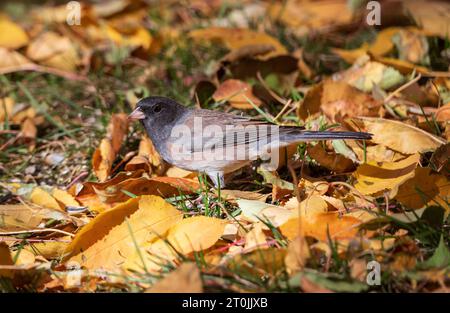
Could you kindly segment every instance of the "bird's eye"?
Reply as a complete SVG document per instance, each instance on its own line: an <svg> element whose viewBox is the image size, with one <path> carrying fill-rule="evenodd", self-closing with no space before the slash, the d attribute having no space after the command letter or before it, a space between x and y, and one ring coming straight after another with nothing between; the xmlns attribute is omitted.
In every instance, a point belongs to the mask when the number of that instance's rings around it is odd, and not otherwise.
<svg viewBox="0 0 450 313"><path fill-rule="evenodd" d="M155 113L157 113L161 112L162 108L162 105L160 103L156 104L153 108L153 112Z"/></svg>

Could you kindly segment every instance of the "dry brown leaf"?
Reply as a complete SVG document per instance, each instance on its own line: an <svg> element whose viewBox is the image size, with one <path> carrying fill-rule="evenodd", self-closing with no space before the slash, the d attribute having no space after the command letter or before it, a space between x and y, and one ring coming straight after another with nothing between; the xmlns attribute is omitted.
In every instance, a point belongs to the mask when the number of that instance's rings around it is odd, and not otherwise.
<svg viewBox="0 0 450 313"><path fill-rule="evenodd" d="M169 177L180 178L190 178L192 179L197 177L197 174L194 172L189 171L173 166L172 166L166 171L165 175Z"/></svg>
<svg viewBox="0 0 450 313"><path fill-rule="evenodd" d="M263 249L268 247L266 239L266 236L263 231L262 224L261 222L256 222L258 223L255 223L251 231L248 232L245 236L245 242L244 251L249 252L256 249Z"/></svg>
<svg viewBox="0 0 450 313"><path fill-rule="evenodd" d="M374 194L384 190L390 191L395 196L398 186L414 176L414 171L416 168L420 159L420 154L415 154L397 162L388 162L376 163L376 162L361 164L353 174L356 180L355 187L357 190L366 195Z"/></svg>
<svg viewBox="0 0 450 313"><path fill-rule="evenodd" d="M328 207L327 203L321 196L317 195L312 195L299 203L296 197L291 198L284 207L292 211L294 216L298 216L300 212L302 216L307 217L322 213L328 212Z"/></svg>
<svg viewBox="0 0 450 313"><path fill-rule="evenodd" d="M303 76L309 79L312 79L314 74L314 72L309 65L305 62L304 57L304 52L303 48L300 48L295 51L294 50L293 56L297 57L298 59L298 67Z"/></svg>
<svg viewBox="0 0 450 313"><path fill-rule="evenodd" d="M345 1L334 0L314 1L306 1L290 0L284 3L273 3L269 8L269 13L272 18L280 20L284 24L296 30L297 35L305 35L311 31L319 32L328 30L333 27L340 25L349 23L352 18L352 13Z"/></svg>
<svg viewBox="0 0 450 313"><path fill-rule="evenodd" d="M300 230L305 236L310 236L322 241L328 241L328 235L333 239L345 239L354 238L358 232L358 228L363 222L355 217L345 216L340 217L338 213L334 212L330 212L326 213L309 214L308 216L302 217L300 225L300 220L298 217L290 219L284 224L280 226L280 230L283 235L292 240L300 234Z"/></svg>
<svg viewBox="0 0 450 313"><path fill-rule="evenodd" d="M163 161L162 159L156 150L148 136L144 136L141 140L139 146L138 155L132 159L126 164L125 169L127 171L135 171L141 169L147 172L151 171L153 168L159 171L163 168ZM184 177L183 175L178 177Z"/></svg>
<svg viewBox="0 0 450 313"><path fill-rule="evenodd" d="M154 177L152 178L140 177L138 178L132 178L121 181L117 183L111 183L107 181L103 183L86 183L75 199L92 210L101 212L115 204L128 200L129 196L124 191L128 192L137 196L144 195L157 195L165 197L177 196L181 192L185 194L190 194L198 190L199 186L198 180L194 180L182 178L166 177Z"/></svg>
<svg viewBox="0 0 450 313"><path fill-rule="evenodd" d="M442 139L413 126L397 121L378 118L362 117L360 118L353 118L349 121L355 122L358 125L360 125L360 129L364 129L368 132L373 134L372 141L376 143L387 147L393 150L406 154L410 154L421 153L434 150L446 142Z"/></svg>
<svg viewBox="0 0 450 313"><path fill-rule="evenodd" d="M248 29L230 28L213 27L209 28L193 30L188 35L195 40L217 41L223 43L228 49L232 50L239 49L245 46L258 45L264 44L267 45L271 45L274 49L273 51L268 53L263 56L258 56L258 58L265 59L280 55L283 55L287 53L286 48L273 37L264 33L261 33Z"/></svg>
<svg viewBox="0 0 450 313"><path fill-rule="evenodd" d="M69 217L62 212L59 208L55 210L44 208L40 208L36 206L32 205L16 204L18 205L4 205L0 206L0 230L5 231L17 231L35 229L43 222L51 219L60 221L69 220Z"/></svg>
<svg viewBox="0 0 450 313"><path fill-rule="evenodd" d="M291 275L303 269L311 255L308 244L304 237L298 236L289 243L285 259L285 263L287 271Z"/></svg>
<svg viewBox="0 0 450 313"><path fill-rule="evenodd" d="M405 79L402 74L395 69L379 62L371 61L369 57L362 57L355 62L352 67L342 72L333 75L335 82L336 80L345 82L354 87L364 92L370 92L376 86L384 90L390 89L403 83Z"/></svg>
<svg viewBox="0 0 450 313"><path fill-rule="evenodd" d="M277 227L282 224L292 216L293 212L286 208L274 205L271 205L261 201L241 199L236 200L243 213L239 216L244 220L255 223L261 220L265 221L268 220L273 226Z"/></svg>
<svg viewBox="0 0 450 313"><path fill-rule="evenodd" d="M24 139L25 138L33 140L36 138L37 133L37 129L33 119L29 118L26 118L23 122L21 126L21 135Z"/></svg>
<svg viewBox="0 0 450 313"><path fill-rule="evenodd" d="M110 140L104 137L101 142L99 147L95 151L92 157L92 167L99 181L105 181L109 177L113 162L115 158L115 154Z"/></svg>
<svg viewBox="0 0 450 313"><path fill-rule="evenodd" d="M148 13L146 10L146 8L141 6L140 8L133 8L125 10L121 12L112 13L108 12L108 18L107 20L109 25L110 25L120 32L124 34L131 34L133 33L142 26L144 18L147 17ZM125 1L121 0L118 2L130 2L129 0ZM101 17L106 17L103 13ZM100 11L95 10L99 13Z"/></svg>
<svg viewBox="0 0 450 313"><path fill-rule="evenodd" d="M446 173L450 172L450 160L448 156L450 155L450 143L447 143L447 144L440 146L433 154L430 161L430 167L434 170L438 172L441 172Z"/></svg>
<svg viewBox="0 0 450 313"><path fill-rule="evenodd" d="M408 208L413 209L418 209L428 205L436 205L438 204L448 211L450 210L449 204L450 186L450 182L444 175L433 174L429 168L419 167L415 169L414 176L401 185L398 189L398 192L395 197L396 199Z"/></svg>
<svg viewBox="0 0 450 313"><path fill-rule="evenodd" d="M428 35L435 35L446 39L450 31L450 27L448 22L450 19L450 6L448 2L442 1L415 0L413 1L404 1L403 4L408 13L412 15L415 20L424 30Z"/></svg>
<svg viewBox="0 0 450 313"><path fill-rule="evenodd" d="M122 143L126 136L128 132L128 121L127 114L123 113L112 114L110 122L108 126L108 133L107 138L111 141L111 145L114 153L117 154L121 147Z"/></svg>
<svg viewBox="0 0 450 313"><path fill-rule="evenodd" d="M426 37L416 32L411 31L404 29L402 29L392 38L395 43L399 52L399 59L407 61L416 64L420 63L423 64L429 62L428 57L428 53L429 47L428 42Z"/></svg>
<svg viewBox="0 0 450 313"><path fill-rule="evenodd" d="M326 194L329 188L329 183L326 181L320 181L322 180L315 181L311 181L307 179L303 178L302 178L299 183L298 185L299 189L304 191L306 196L311 197L309 196L316 195L322 195Z"/></svg>
<svg viewBox="0 0 450 313"><path fill-rule="evenodd" d="M263 194L256 192L249 191L233 190L224 189L219 191L222 197L228 201L232 201L237 199L256 200L260 201L265 202L265 201L269 195L270 194Z"/></svg>
<svg viewBox="0 0 450 313"><path fill-rule="evenodd" d="M449 120L450 122L450 102L442 106L436 111L435 116L436 121L441 122L448 123Z"/></svg>
<svg viewBox="0 0 450 313"><path fill-rule="evenodd" d="M31 17L38 22L50 23L57 22L61 23L66 21L68 14L67 5L66 4L62 5L45 7L39 6L38 8L31 10ZM84 2L82 5L82 9L84 9Z"/></svg>
<svg viewBox="0 0 450 313"><path fill-rule="evenodd" d="M105 18L116 15L121 12L125 10L131 3L130 0L114 0L116 1L112 1L96 3L92 4L92 5L91 11L94 16Z"/></svg>
<svg viewBox="0 0 450 313"><path fill-rule="evenodd" d="M333 208L342 213L345 213L347 210L343 200L329 196L323 195L321 195L321 198L327 202L329 206L333 207Z"/></svg>
<svg viewBox="0 0 450 313"><path fill-rule="evenodd" d="M325 150L320 143L313 146L308 144L307 151L308 155L315 160L322 166L330 170L338 173L342 173L351 171L355 167L352 160L349 159L340 154L338 154L333 151L330 152Z"/></svg>
<svg viewBox="0 0 450 313"><path fill-rule="evenodd" d="M30 118L26 118L24 122L21 125L21 131L20 135L22 139L24 142L29 144L29 151L30 151L34 150L35 146L35 141L37 134L37 129L34 120Z"/></svg>
<svg viewBox="0 0 450 313"><path fill-rule="evenodd" d="M14 252L13 253L13 258L15 261L15 265L21 266L34 264L36 260L34 253L31 252L25 249L21 249Z"/></svg>
<svg viewBox="0 0 450 313"><path fill-rule="evenodd" d="M228 79L220 84L216 91L214 92L213 97L215 101L228 101L232 107L243 110L255 109L251 103L257 106L261 106L262 101L253 94L251 85L245 82L235 79Z"/></svg>
<svg viewBox="0 0 450 313"><path fill-rule="evenodd" d="M369 163L372 162L393 162L398 161L405 158L406 155L390 149L385 146L381 145L372 145L364 147L355 142L349 142L349 145L355 154L356 154L359 161L363 162L365 161Z"/></svg>
<svg viewBox="0 0 450 313"><path fill-rule="evenodd" d="M28 45L26 53L27 57L37 62L47 66L67 71L75 71L77 67L81 62L77 51L69 38L65 37L53 32L46 32L35 39Z"/></svg>
<svg viewBox="0 0 450 313"><path fill-rule="evenodd" d="M292 240L298 236L311 236L321 240L326 236L326 227L327 223L330 224L330 234L339 238L344 238L350 233L356 233L356 229L348 228L349 224L360 224L362 220L349 216L344 216L342 219L342 228L339 227L339 221L340 219L337 212L328 212L328 204L320 195L312 195L312 196L302 201L299 205L296 197L291 198L285 206L287 208L293 212L290 219L281 225L280 229L283 235ZM300 227L300 219L302 222L302 227Z"/></svg>
<svg viewBox="0 0 450 313"><path fill-rule="evenodd" d="M360 47L356 49L351 50L347 50L335 48L331 50L337 54L347 62L353 64L356 60L365 55L368 54L375 56L383 56L387 54L393 50L395 46L392 38L401 31L406 31L418 35L424 35L423 31L415 27L387 27L378 32L377 36L373 42L369 44L365 43Z"/></svg>
<svg viewBox="0 0 450 313"><path fill-rule="evenodd" d="M289 189L284 189L274 184L273 186L272 184L272 202L277 202L281 204L285 203L288 199L288 198L292 196L293 192L293 190Z"/></svg>
<svg viewBox="0 0 450 313"><path fill-rule="evenodd" d="M32 107L29 107L27 108L14 113L12 117L12 122L16 124L21 124L27 119L32 119L35 123L36 125L39 124L38 118L36 110Z"/></svg>
<svg viewBox="0 0 450 313"><path fill-rule="evenodd" d="M18 52L14 51L1 47L0 48L0 69L5 70L7 69L9 71L13 69L17 69L21 67L22 66L34 64L31 61L24 56Z"/></svg>
<svg viewBox="0 0 450 313"><path fill-rule="evenodd" d="M5 242L1 241L0 242L0 266L9 266L14 265L14 263L8 246ZM13 278L14 274L13 270L7 269L1 269L0 267L0 277L2 277Z"/></svg>
<svg viewBox="0 0 450 313"><path fill-rule="evenodd" d="M447 72L440 72L432 71L427 68L423 66L417 65L403 60L387 57L373 57L373 60L396 69L403 74L410 74L413 72L419 73L425 76L445 77L449 77L450 74Z"/></svg>
<svg viewBox="0 0 450 313"><path fill-rule="evenodd" d="M100 181L105 181L109 177L112 166L117 154L121 147L122 143L128 132L128 122L127 115L123 113L112 114L108 129L107 137L102 140L99 147L95 151L92 158L92 166L95 173L99 180Z"/></svg>
<svg viewBox="0 0 450 313"><path fill-rule="evenodd" d="M322 112L333 121L340 121L347 117L358 116L379 116L382 112L382 103L376 100L371 96L355 88L344 82L328 80L313 86L307 93L303 101L298 108L297 113L302 120L306 120L309 116L314 117L319 113Z"/></svg>
<svg viewBox="0 0 450 313"><path fill-rule="evenodd" d="M260 250L256 250L246 254L240 253L229 259L227 265L233 272L239 274L239 273L257 275L260 277L269 275L273 277L281 274L279 273L285 269L285 264L284 262L286 254L286 248L277 248L269 247L271 248Z"/></svg>
<svg viewBox="0 0 450 313"><path fill-rule="evenodd" d="M350 270L350 274L352 278L360 281L363 282L365 281L367 274L367 264L366 260L360 259L353 259L349 264Z"/></svg>
<svg viewBox="0 0 450 313"><path fill-rule="evenodd" d="M2 123L6 120L10 120L12 116L13 110L15 103L14 99L10 97L0 98L0 123Z"/></svg>
<svg viewBox="0 0 450 313"><path fill-rule="evenodd" d="M145 292L152 293L199 293L203 292L203 287L199 269L195 263L182 263L177 269L170 273L162 279L158 281L149 289Z"/></svg>

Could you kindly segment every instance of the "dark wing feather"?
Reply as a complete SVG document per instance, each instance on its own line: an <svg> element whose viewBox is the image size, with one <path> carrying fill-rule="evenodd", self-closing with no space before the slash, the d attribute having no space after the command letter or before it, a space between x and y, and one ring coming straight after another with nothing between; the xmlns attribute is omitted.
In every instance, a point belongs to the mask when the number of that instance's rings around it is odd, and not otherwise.
<svg viewBox="0 0 450 313"><path fill-rule="evenodd" d="M253 144L259 141L266 143L270 143L275 134L280 143L280 146L285 146L292 143L304 141L333 140L345 139L362 140L367 140L371 139L371 134L360 132L336 131L306 131L303 127L293 126L278 126L259 119L215 111L199 109L193 111L193 113L186 122L193 131L194 121L192 116L201 117L202 126L203 130L207 125L215 125L221 128L222 132L219 137L204 137L204 141L207 141L210 146L221 147L225 148ZM257 131L256 127L266 126L267 133ZM191 152L198 152L201 148L192 146ZM227 131L227 125L236 128ZM256 126L254 131L250 126ZM272 132L276 129L276 133Z"/></svg>

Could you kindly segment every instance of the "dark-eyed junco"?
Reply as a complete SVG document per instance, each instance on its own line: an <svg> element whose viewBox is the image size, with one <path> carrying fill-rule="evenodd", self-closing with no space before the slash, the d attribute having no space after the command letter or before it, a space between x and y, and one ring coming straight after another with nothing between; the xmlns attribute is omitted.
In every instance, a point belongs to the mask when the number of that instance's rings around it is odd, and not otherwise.
<svg viewBox="0 0 450 313"><path fill-rule="evenodd" d="M224 174L234 171L244 166L258 157L271 161L267 165L275 169L277 165L278 148L297 142L308 141L347 139L362 140L371 139L371 135L363 132L329 131L307 131L300 127L290 126L280 126L248 117L204 109L190 109L169 98L155 96L142 99L138 102L135 110L129 115L129 119L140 120L156 148L165 161L178 167L193 171L205 172L212 180L216 187L224 185Z"/></svg>

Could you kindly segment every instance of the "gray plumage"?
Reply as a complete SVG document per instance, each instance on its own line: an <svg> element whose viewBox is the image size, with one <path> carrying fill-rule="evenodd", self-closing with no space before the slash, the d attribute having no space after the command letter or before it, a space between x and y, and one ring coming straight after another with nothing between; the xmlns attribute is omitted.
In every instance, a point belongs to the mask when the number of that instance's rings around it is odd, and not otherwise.
<svg viewBox="0 0 450 313"><path fill-rule="evenodd" d="M307 131L300 127L275 125L248 117L204 109L190 109L169 98L155 96L142 99L138 103L134 112L130 115L130 119L139 119L156 148L165 161L176 166L187 170L205 172L212 180L216 187L224 185L224 174L234 171L250 163L253 159L266 153L267 147L272 144L278 148L299 142L308 141L349 139L356 140L371 140L371 135L363 132L331 131ZM245 160L241 157L220 159L220 153L231 150L231 148L246 155ZM175 133L185 134L185 136L178 138ZM218 157L213 158L216 153Z"/></svg>

